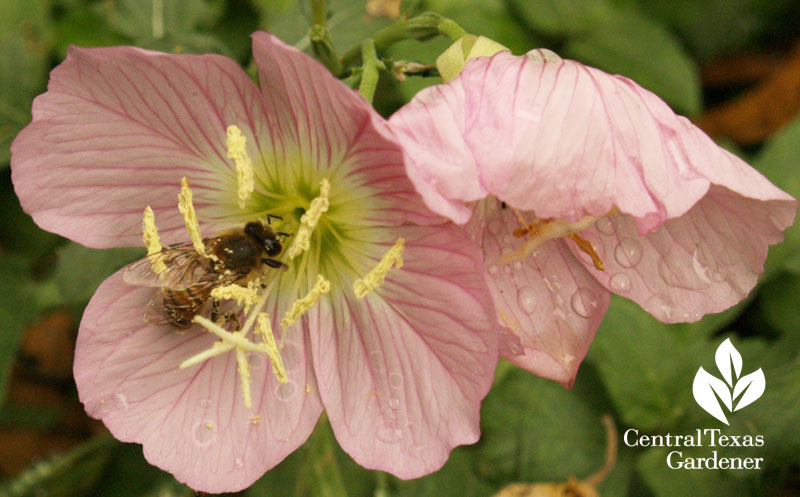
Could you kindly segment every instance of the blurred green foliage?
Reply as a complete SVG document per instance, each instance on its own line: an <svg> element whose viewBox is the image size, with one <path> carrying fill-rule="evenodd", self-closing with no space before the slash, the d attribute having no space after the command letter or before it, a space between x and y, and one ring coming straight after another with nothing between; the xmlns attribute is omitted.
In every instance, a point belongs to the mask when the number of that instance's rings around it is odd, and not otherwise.
<svg viewBox="0 0 800 497"><path fill-rule="evenodd" d="M798 468L800 404L800 225L788 230L785 244L772 248L764 278L745 303L694 324L665 326L625 299L615 298L571 391L501 363L496 383L482 406L483 439L475 446L457 448L441 471L412 482L360 468L338 447L328 425L322 421L308 442L243 494L249 497L285 496L488 496L513 481L562 481L571 476L584 478L604 465L606 446L602 415L611 414L620 434L631 427L644 434L693 433L697 428L721 427L724 434L764 434L766 446L746 451L746 455L767 458L766 468L744 474L728 471L674 471L664 466L667 449L620 446L615 468L599 488L604 496L763 495L785 491ZM33 97L46 89L47 71L64 58L69 44L88 46L127 44L173 52L216 52L232 56L244 67L252 69L248 34L264 28L309 51L310 2L297 0L3 0L0 27L0 250L5 260L0 278L0 407L4 403L9 371L24 329L35 318L51 308L66 308L78 314L103 279L143 253L140 249L91 250L40 230L18 206L8 170L11 139L29 122ZM703 91L698 68L712 57L785 44L798 37L799 5L790 0L408 0L402 2L403 16L413 16L429 9L456 20L469 32L493 38L518 53L542 46L611 72L628 76L656 93L682 114L697 115L703 111ZM0 485L0 495L191 496L192 492L143 460L141 448L100 436L69 452L41 462ZM713 370L714 350L726 336L734 337L748 371L761 366L768 381L757 407L733 414L730 428L715 423L692 399L691 384L697 366ZM749 148L745 157L782 189L800 197L800 117L759 147ZM362 0L329 0L328 29L339 54L395 21L368 16ZM439 77L408 76L404 83L383 72L374 105L387 116L422 88L440 82ZM451 42L439 38L424 42L404 40L381 54L389 62L410 61L430 64ZM54 413L4 410L0 421L5 426L24 425L27 419L40 419L39 426L50 426Z"/></svg>

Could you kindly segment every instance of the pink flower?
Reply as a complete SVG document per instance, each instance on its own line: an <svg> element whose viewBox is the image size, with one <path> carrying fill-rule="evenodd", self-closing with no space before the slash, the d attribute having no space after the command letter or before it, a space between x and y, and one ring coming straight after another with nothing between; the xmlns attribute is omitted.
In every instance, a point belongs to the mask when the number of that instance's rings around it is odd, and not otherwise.
<svg viewBox="0 0 800 497"><path fill-rule="evenodd" d="M501 323L520 339L522 347L505 347L500 354L520 367L570 386L609 303L610 291L633 300L662 322L696 321L705 314L722 311L746 297L763 268L768 246L782 241L782 232L793 223L798 203L734 155L722 149L686 119L675 115L663 101L624 77L613 76L541 49L516 57L507 52L471 60L459 77L448 84L425 89L389 120L408 156L407 173L429 207L466 227L483 249L487 277Z"/></svg>
<svg viewBox="0 0 800 497"><path fill-rule="evenodd" d="M74 369L79 395L89 415L101 419L119 440L142 443L146 458L194 488L208 492L234 491L248 486L306 440L324 407L339 443L358 463L409 479L439 469L454 446L478 440L479 403L490 387L497 355L491 298L481 277L473 271L481 259L467 235L455 226L431 226L442 219L428 211L404 174L402 152L383 121L365 100L331 76L320 64L263 32L253 35L253 52L259 68L260 89L232 60L217 55L170 55L127 47L71 49L65 62L52 72L48 92L35 100L32 123L12 143L13 183L24 207L40 226L94 248L141 245L143 209L150 205L165 243L187 243L184 220L175 205L183 176L193 188L199 228L206 238L270 215L284 218L277 228L293 234L284 242L291 247L305 229L309 248L293 259L280 255L288 270L265 268L257 280L266 285L234 288L258 300L247 313L231 299L219 298L239 316L240 327L219 332L209 320L180 334L172 324L154 325L142 320L149 302L161 303L160 282L137 285L137 270L117 272L102 284L87 307L80 327ZM319 301L298 307L307 313L294 324L287 317L290 306L314 288ZM265 339L248 342L254 324ZM270 347L271 329L281 336Z"/></svg>

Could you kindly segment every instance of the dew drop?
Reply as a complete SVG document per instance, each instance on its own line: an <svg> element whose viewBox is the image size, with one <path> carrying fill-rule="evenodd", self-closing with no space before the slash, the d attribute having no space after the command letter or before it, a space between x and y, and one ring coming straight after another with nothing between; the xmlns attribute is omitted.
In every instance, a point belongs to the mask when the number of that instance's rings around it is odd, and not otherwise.
<svg viewBox="0 0 800 497"><path fill-rule="evenodd" d="M398 373L391 373L389 376L389 385L393 388L398 388L402 387L404 381L402 375Z"/></svg>
<svg viewBox="0 0 800 497"><path fill-rule="evenodd" d="M211 398L202 398L204 399L200 399L199 404L201 408L209 408L212 402Z"/></svg>
<svg viewBox="0 0 800 497"><path fill-rule="evenodd" d="M513 269L518 270L520 270L522 267L522 262L520 261L517 261L513 262Z"/></svg>
<svg viewBox="0 0 800 497"><path fill-rule="evenodd" d="M580 288L571 296L571 307L578 315L585 318L589 318L597 311L598 305L597 297L594 291L588 288Z"/></svg>
<svg viewBox="0 0 800 497"><path fill-rule="evenodd" d="M297 394L298 390L296 383L289 379L287 383L279 383L276 387L274 391L276 398L281 401L285 402L290 400Z"/></svg>
<svg viewBox="0 0 800 497"><path fill-rule="evenodd" d="M378 430L377 435L378 439L383 442L389 444L394 444L399 443L402 439L403 435L401 430L397 426L385 425Z"/></svg>
<svg viewBox="0 0 800 497"><path fill-rule="evenodd" d="M216 439L216 433L215 424L211 421L207 420L197 424L193 429L192 436L195 444L201 447L205 447L211 444Z"/></svg>
<svg viewBox="0 0 800 497"><path fill-rule="evenodd" d="M244 462L242 458L238 457L237 456L234 460L234 462L237 468L241 468L244 466Z"/></svg>
<svg viewBox="0 0 800 497"><path fill-rule="evenodd" d="M499 270L499 268L497 264L491 264L488 268L488 272L490 275L494 275L498 274Z"/></svg>
<svg viewBox="0 0 800 497"><path fill-rule="evenodd" d="M632 238L623 238L617 245L615 249L615 259L620 266L627 268L631 268L636 266L641 261L643 253L642 246L639 241Z"/></svg>
<svg viewBox="0 0 800 497"><path fill-rule="evenodd" d="M391 409L395 410L399 408L400 404L400 400L395 397L393 397L389 399L388 404Z"/></svg>
<svg viewBox="0 0 800 497"><path fill-rule="evenodd" d="M725 276L722 272L716 271L712 274L712 280L715 282L722 282L726 280Z"/></svg>
<svg viewBox="0 0 800 497"><path fill-rule="evenodd" d="M290 342L286 342L280 352L285 367L287 372L295 371L304 364L304 359L300 348L296 345Z"/></svg>
<svg viewBox="0 0 800 497"><path fill-rule="evenodd" d="M519 291L517 297L517 302L522 311L527 314L531 314L535 311L536 307L536 293L532 288L528 286L523 286Z"/></svg>
<svg viewBox="0 0 800 497"><path fill-rule="evenodd" d="M503 272L506 274L511 274L511 269L510 265L507 264L503 266Z"/></svg>
<svg viewBox="0 0 800 497"><path fill-rule="evenodd" d="M654 295L645 302L644 308L655 317L660 320L670 320L672 317L673 308L670 300L664 296L658 295Z"/></svg>
<svg viewBox="0 0 800 497"><path fill-rule="evenodd" d="M612 221L607 217L602 217L594 224L600 232L607 235L612 235L614 232L614 226Z"/></svg>
<svg viewBox="0 0 800 497"><path fill-rule="evenodd" d="M254 353L250 353L247 357L251 370L256 370L262 366L263 362L261 355Z"/></svg>
<svg viewBox="0 0 800 497"><path fill-rule="evenodd" d="M624 273L617 273L611 277L609 284L612 290L619 293L624 292L630 291L632 284L630 277Z"/></svg>
<svg viewBox="0 0 800 497"><path fill-rule="evenodd" d="M386 370L385 360L382 351L375 350L369 353L369 361L372 369L376 372L382 372Z"/></svg>

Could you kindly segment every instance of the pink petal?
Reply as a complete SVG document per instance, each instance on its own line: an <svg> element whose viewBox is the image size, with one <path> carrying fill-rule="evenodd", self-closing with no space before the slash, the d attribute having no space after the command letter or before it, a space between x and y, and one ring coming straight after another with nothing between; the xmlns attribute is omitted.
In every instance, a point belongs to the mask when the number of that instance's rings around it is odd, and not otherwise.
<svg viewBox="0 0 800 497"><path fill-rule="evenodd" d="M102 284L89 304L83 318L77 343L74 371L81 401L91 416L102 420L116 438L125 441L141 443L148 461L174 474L176 478L197 490L216 493L246 488L305 441L311 432L322 409L310 363L305 360L306 335L300 333L289 336L283 355L290 381L284 385L277 382L266 357L251 357L253 407L249 410L244 407L234 354L221 355L200 365L181 370L177 367L182 361L209 347L216 338L194 327L182 334L169 326L152 327L142 321L145 306L158 289L131 286L123 283L121 270Z"/></svg>
<svg viewBox="0 0 800 497"><path fill-rule="evenodd" d="M383 225L394 225L410 221L419 225L442 221L426 209L404 172L402 150L385 122L361 96L331 75L329 71L315 60L267 33L257 31L253 36L253 53L259 68L259 81L268 107L274 111L280 124L281 142L291 149L284 152L288 157L314 169L330 180L332 185L346 184L349 189L366 185L374 191L375 197L381 199L381 205L371 210L369 219Z"/></svg>
<svg viewBox="0 0 800 497"><path fill-rule="evenodd" d="M758 275L762 272L768 246L783 241L782 231L793 222L794 213L789 202L782 200L760 201L740 195L720 186L712 186L707 195L683 216L669 220L657 229L643 237L639 236L635 220L631 216L620 214L601 219L591 228L581 233L603 257L606 271L596 271L588 257L571 247L585 266L603 286L638 303L662 322L696 321L705 314L719 312L744 299L757 282ZM754 182L752 187L759 188L759 184Z"/></svg>
<svg viewBox="0 0 800 497"><path fill-rule="evenodd" d="M48 92L36 98L33 108L33 122L20 133L12 145L12 177L23 207L41 227L93 247L128 246L141 244L141 216L145 205L152 205L165 242L172 243L185 238L176 205L181 176L187 176L194 191L200 221L208 221L210 234L231 224L222 219L235 205L235 174L226 153L226 126L236 123L248 137L251 153L270 149L265 132L267 109L258 88L232 60L218 55L170 55L128 47L85 49L71 46L67 59L52 72Z"/></svg>
<svg viewBox="0 0 800 497"><path fill-rule="evenodd" d="M553 240L545 243L534 253L521 261L506 265L499 262L501 255L519 249L525 240L510 235L519 224L511 209L502 210L497 199L488 199L476 205L467 229L483 250L488 282L500 322L519 338L522 349L502 354L507 360L533 373L572 386L575 376L609 304L609 294L572 254L567 246L569 240Z"/></svg>
<svg viewBox="0 0 800 497"><path fill-rule="evenodd" d="M411 227L382 232L383 237L406 237L405 262L401 270L393 269L382 286L362 299L355 299L348 281L336 282L337 273L330 275L335 290L331 297L310 313L309 322L315 367L322 399L340 445L363 467L385 470L401 478L413 478L434 471L443 465L454 446L476 442L479 436L479 403L490 387L497 358L495 325L486 319L493 314L489 296L481 275L473 270L481 261L463 232L451 225L437 228ZM388 250L394 238L376 247L382 252Z"/></svg>
<svg viewBox="0 0 800 497"><path fill-rule="evenodd" d="M641 235L671 218L681 216L705 195L711 184L722 185L758 200L776 199L791 203L792 199L738 159L716 146L709 138L683 118L675 115L659 98L624 77L613 76L570 60L563 60L548 51L537 50L518 58L504 51L490 58L472 59L456 82L424 90L408 105L391 118L403 145L412 151L422 147L437 153L412 155L410 169L420 170L419 177L431 178L429 186L444 193L451 202L474 200L474 196L465 194L459 189L477 178L435 174L439 161L468 147L477 165L478 180L488 192L520 209L533 211L540 218L557 218L575 222L585 216L604 216L613 206L634 217ZM448 131L412 136L410 128L442 127ZM430 207L445 215L428 191L420 189ZM437 109L435 115L426 115L422 107ZM458 140L442 139L461 132Z"/></svg>

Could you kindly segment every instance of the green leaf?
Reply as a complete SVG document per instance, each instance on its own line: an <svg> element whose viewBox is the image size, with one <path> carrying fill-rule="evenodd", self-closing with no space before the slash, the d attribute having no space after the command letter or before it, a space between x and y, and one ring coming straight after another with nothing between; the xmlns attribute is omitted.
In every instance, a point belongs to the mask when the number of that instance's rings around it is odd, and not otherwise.
<svg viewBox="0 0 800 497"><path fill-rule="evenodd" d="M101 474L110 454L109 450L116 441L109 435L101 435L81 445L65 454L54 456L46 460L39 462L13 479L0 486L0 495L10 497L36 497L45 495L49 497L72 497L76 495L83 495L94 486Z"/></svg>
<svg viewBox="0 0 800 497"><path fill-rule="evenodd" d="M570 477L585 478L605 465L606 435L601 419L603 403L602 386L592 377L590 369L582 370L573 390L568 390L557 383L534 376L517 368L511 370L497 383L484 401L481 415L482 423L482 439L479 445L479 474L502 483L514 481L540 482L563 481Z"/></svg>
<svg viewBox="0 0 800 497"><path fill-rule="evenodd" d="M57 262L54 279L62 293L65 303L84 303L88 301L102 281L127 264L146 255L142 248L120 248L101 250L87 248L72 242L70 242L57 251Z"/></svg>
<svg viewBox="0 0 800 497"><path fill-rule="evenodd" d="M798 303L800 303L800 275L783 273L765 283L759 290L759 301L765 318L770 325L787 335L799 333L800 328L800 312L798 312Z"/></svg>
<svg viewBox="0 0 800 497"><path fill-rule="evenodd" d="M47 24L47 2L43 0L6 0L3 5L0 21L0 97L0 168L7 167L10 156L10 145L14 137L31 119L30 109L33 97L43 90L47 74L47 59L49 44L46 38Z"/></svg>
<svg viewBox="0 0 800 497"><path fill-rule="evenodd" d="M85 494L94 497L141 497L145 495L149 497L156 497L158 489L174 485L175 481L171 475L151 465L144 459L141 445L125 443L114 443L109 450L110 459L104 473L92 492Z"/></svg>
<svg viewBox="0 0 800 497"><path fill-rule="evenodd" d="M777 186L795 198L800 198L800 164L797 160L800 155L800 118L796 118L777 133L767 142L761 152L753 161L754 166ZM800 268L800 224L796 220L795 224L785 231L785 242L770 248L770 255L765 264L765 274L771 274L785 266Z"/></svg>
<svg viewBox="0 0 800 497"><path fill-rule="evenodd" d="M613 7L603 0L540 0L536 1L524 0L505 0L511 9L518 14L531 28L545 36L553 38L569 38L588 33L607 20L613 15Z"/></svg>
<svg viewBox="0 0 800 497"><path fill-rule="evenodd" d="M10 176L10 172L7 170L0 173L0 246L4 250L25 256L30 262L35 262L51 253L59 244L63 243L63 238L40 229L33 221L29 215L23 212L19 200L14 192Z"/></svg>
<svg viewBox="0 0 800 497"><path fill-rule="evenodd" d="M563 50L565 55L608 72L627 76L645 88L657 94L680 113L691 115L698 114L702 107L700 82L697 67L674 36L660 25L633 10L617 11L604 22L596 24L593 29L580 36L567 40Z"/></svg>
<svg viewBox="0 0 800 497"><path fill-rule="evenodd" d="M442 11L443 15L454 20L470 34L481 35L491 39L507 47L515 54L522 54L534 47L543 45L541 40L536 39L531 31L508 11L503 0L464 0L457 3L446 10Z"/></svg>
<svg viewBox="0 0 800 497"><path fill-rule="evenodd" d="M396 497L412 497L425 496L448 497L484 497L492 495L500 488L480 478L475 471L477 449L473 447L458 447L452 451L448 460L444 467L433 474L417 479L407 481L395 480L394 486L396 491L392 494Z"/></svg>
<svg viewBox="0 0 800 497"><path fill-rule="evenodd" d="M678 330L659 322L631 301L612 296L611 306L600 327L589 351L588 360L596 366L611 397L625 423L646 430L652 430L675 426L690 405L694 405L691 390L692 380L697 368L695 353L709 347L704 339L696 340L696 336L683 336Z"/></svg>

